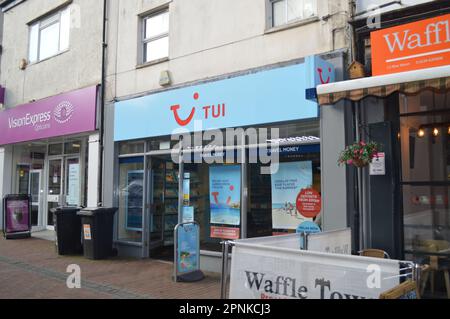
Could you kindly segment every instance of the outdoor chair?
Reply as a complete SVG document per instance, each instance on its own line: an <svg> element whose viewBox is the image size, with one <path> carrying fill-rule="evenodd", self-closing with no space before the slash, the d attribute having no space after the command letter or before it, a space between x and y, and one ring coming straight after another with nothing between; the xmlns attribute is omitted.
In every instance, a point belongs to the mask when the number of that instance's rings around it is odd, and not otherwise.
<svg viewBox="0 0 450 319"><path fill-rule="evenodd" d="M377 258L386 259L384 258L390 259L390 257L388 253L382 250L376 249L365 249L359 252L360 256L370 257Z"/></svg>
<svg viewBox="0 0 450 319"><path fill-rule="evenodd" d="M420 250L427 253L430 253L429 258L429 266L427 270L422 272L422 281L420 291L422 296L429 280L430 282L431 293L434 294L435 290L435 277L437 273L442 272L444 276L446 290L447 294L447 298L450 299L450 276L449 272L450 266L450 261L448 257L438 255L434 255L431 253L446 253L450 252L450 244L448 241L438 240L425 240L420 243Z"/></svg>

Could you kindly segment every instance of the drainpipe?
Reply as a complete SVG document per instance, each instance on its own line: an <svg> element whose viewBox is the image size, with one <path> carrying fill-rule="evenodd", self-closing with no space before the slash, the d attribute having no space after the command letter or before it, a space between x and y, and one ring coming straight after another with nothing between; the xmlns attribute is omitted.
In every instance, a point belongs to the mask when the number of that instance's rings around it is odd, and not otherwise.
<svg viewBox="0 0 450 319"><path fill-rule="evenodd" d="M99 155L99 165L98 188L98 199L99 203L98 206L103 206L103 171L104 149L104 118L106 102L105 94L106 76L106 65L107 43L107 18L108 0L103 0L103 24L102 47L102 55L101 94L101 105L99 127L100 134L99 141L99 146L100 150Z"/></svg>
<svg viewBox="0 0 450 319"><path fill-rule="evenodd" d="M349 28L350 44L351 46L349 54L349 59L348 64L352 63L355 59L356 53L356 37L355 37L353 25L349 23ZM349 0L349 15L350 21L353 21L355 14L356 7L355 0Z"/></svg>

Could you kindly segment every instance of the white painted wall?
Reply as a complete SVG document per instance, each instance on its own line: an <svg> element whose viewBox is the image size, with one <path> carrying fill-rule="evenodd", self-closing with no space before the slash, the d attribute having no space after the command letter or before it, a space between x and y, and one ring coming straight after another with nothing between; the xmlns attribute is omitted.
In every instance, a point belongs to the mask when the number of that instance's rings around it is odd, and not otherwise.
<svg viewBox="0 0 450 319"><path fill-rule="evenodd" d="M2 202L0 209L0 228L4 227L3 226L3 217L4 219L3 210L3 197L8 194L12 192L11 184L12 180L12 146L7 146L5 147L0 147L0 199Z"/></svg>
<svg viewBox="0 0 450 319"><path fill-rule="evenodd" d="M129 1L111 0L109 28L110 34L109 40L107 97L109 101L116 97L124 97L163 88L158 84L161 70L169 70L172 77L173 85L177 85L235 72L291 60L348 47L348 40L346 36L348 0L339 0L335 1L319 0L319 18L328 16L328 18L276 32L268 33L266 29L266 0L241 0L237 1L221 0L171 0L147 0ZM170 36L169 61L138 69L139 29L139 15L161 6L168 3L170 10Z"/></svg>
<svg viewBox="0 0 450 319"><path fill-rule="evenodd" d="M27 23L46 14L61 5L68 2L64 0L34 0L23 2L4 14L3 52L2 54L0 82L7 89L5 106L11 107L57 94L100 83L101 76L102 36L102 23L103 1L81 0L74 0L71 6L71 21L70 44L69 50L61 54L38 63L29 65L25 70L19 70L20 60L28 58L29 28Z"/></svg>
<svg viewBox="0 0 450 319"><path fill-rule="evenodd" d="M87 207L95 207L99 204L98 192L99 184L98 186L99 170L99 160L100 154L99 141L99 135L100 134L96 133L89 136L88 144L88 168L87 191Z"/></svg>

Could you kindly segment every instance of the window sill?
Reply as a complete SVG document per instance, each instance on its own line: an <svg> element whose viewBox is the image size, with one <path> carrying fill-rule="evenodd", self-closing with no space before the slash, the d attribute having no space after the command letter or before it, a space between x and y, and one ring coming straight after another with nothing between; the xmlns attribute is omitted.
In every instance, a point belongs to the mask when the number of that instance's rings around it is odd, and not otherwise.
<svg viewBox="0 0 450 319"><path fill-rule="evenodd" d="M56 57L64 54L70 51L70 49L66 49L66 50L61 51L57 53L56 54L44 59L34 62L31 63L27 65L27 68L44 62Z"/></svg>
<svg viewBox="0 0 450 319"><path fill-rule="evenodd" d="M141 64L137 65L136 68L136 69L140 69L144 68L158 64L169 61L169 57L164 57L166 58L163 58L151 61Z"/></svg>
<svg viewBox="0 0 450 319"><path fill-rule="evenodd" d="M133 242L120 240L116 240L115 239L114 244L121 246L129 246L142 247L142 243L138 242Z"/></svg>
<svg viewBox="0 0 450 319"><path fill-rule="evenodd" d="M293 22L283 25L266 29L264 33L269 34L294 28L305 25L314 23L320 21L320 17L315 16L310 18L298 21Z"/></svg>
<svg viewBox="0 0 450 319"><path fill-rule="evenodd" d="M218 252L202 250L200 250L200 255L203 256L214 257L218 258L222 258L222 253Z"/></svg>

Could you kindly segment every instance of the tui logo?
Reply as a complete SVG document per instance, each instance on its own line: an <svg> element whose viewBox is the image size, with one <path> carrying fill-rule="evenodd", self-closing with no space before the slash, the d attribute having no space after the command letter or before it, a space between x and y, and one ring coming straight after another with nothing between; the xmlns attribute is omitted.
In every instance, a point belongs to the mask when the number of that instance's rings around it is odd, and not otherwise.
<svg viewBox="0 0 450 319"><path fill-rule="evenodd" d="M332 69L330 68L328 68L328 72L329 74L325 81L323 75L324 72L322 68L320 66L317 70L319 74L319 79L320 77L321 84L326 84L330 83L331 79L330 75L332 71Z"/></svg>

